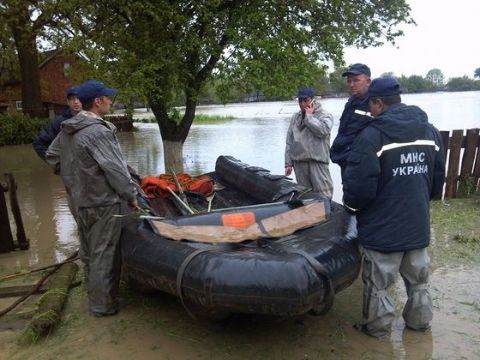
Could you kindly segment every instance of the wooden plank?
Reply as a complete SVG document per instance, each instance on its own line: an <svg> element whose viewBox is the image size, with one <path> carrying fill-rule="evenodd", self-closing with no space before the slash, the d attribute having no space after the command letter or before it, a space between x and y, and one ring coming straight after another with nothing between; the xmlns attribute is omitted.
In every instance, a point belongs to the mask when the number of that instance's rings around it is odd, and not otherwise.
<svg viewBox="0 0 480 360"><path fill-rule="evenodd" d="M450 198L455 198L457 193L457 185L460 163L460 156L462 147L463 135L463 130L452 130L452 136L450 140L450 151L448 161L447 178L446 182L445 197Z"/></svg>
<svg viewBox="0 0 480 360"><path fill-rule="evenodd" d="M443 150L445 158L446 160L447 158L447 153L449 148L450 132L448 131L440 131L442 141L443 145Z"/></svg>
<svg viewBox="0 0 480 360"><path fill-rule="evenodd" d="M478 137L477 152L476 160L475 162L473 172L473 180L474 184L476 187L476 192L479 192L480 190L480 182L479 184L480 176L480 136Z"/></svg>
<svg viewBox="0 0 480 360"><path fill-rule="evenodd" d="M449 138L450 132L448 131L440 131L441 138L442 142L442 149L444 156L445 159L447 159L447 155L449 146L449 142L450 136ZM434 197L434 200L441 200L443 196L443 192ZM446 177L444 180L445 183L446 179Z"/></svg>
<svg viewBox="0 0 480 360"><path fill-rule="evenodd" d="M36 285L17 285L19 286L1 287L0 288L0 298L16 297L25 295L30 293L35 289ZM35 294L39 294L44 293L47 289L47 288L44 284L39 290L35 292Z"/></svg>
<svg viewBox="0 0 480 360"><path fill-rule="evenodd" d="M0 253L14 251L14 244L10 224L8 211L5 198L4 191L6 190L0 183Z"/></svg>
<svg viewBox="0 0 480 360"><path fill-rule="evenodd" d="M16 226L17 239L18 245L21 250L25 250L29 248L29 242L26 237L22 219L19 205L17 197L17 186L13 177L13 174L7 173L5 175L7 179L10 195L11 209L15 220Z"/></svg>
<svg viewBox="0 0 480 360"><path fill-rule="evenodd" d="M478 146L479 138L479 129L468 129L465 139L465 149L463 155L459 182L458 193L466 196L470 194L474 189L472 188L473 184L473 168Z"/></svg>

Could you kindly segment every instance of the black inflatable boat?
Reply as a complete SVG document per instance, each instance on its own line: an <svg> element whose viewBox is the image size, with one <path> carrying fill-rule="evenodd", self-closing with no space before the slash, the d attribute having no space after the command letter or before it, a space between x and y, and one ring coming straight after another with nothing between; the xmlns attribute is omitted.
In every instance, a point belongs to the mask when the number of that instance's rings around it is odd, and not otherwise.
<svg viewBox="0 0 480 360"><path fill-rule="evenodd" d="M143 287L160 290L177 296L187 311L194 315L221 316L231 313L247 313L281 315L297 315L309 312L316 314L326 313L332 306L335 294L349 286L357 278L360 268L360 255L353 236L353 232L349 232L350 217L342 206L311 192L283 176L270 174L268 170L250 166L228 156L222 156L217 159L215 172L210 174L223 189L216 191L212 213L187 216L171 216L172 212L164 211L170 217L164 222L178 226L207 223L214 224L224 215L248 212L253 212L257 222L282 213L320 202L325 206L325 220L282 237L271 237L268 233L255 241L248 240L238 243L210 243L186 240L173 240L159 234L151 220L130 220L124 225L121 241L124 271L131 280Z"/></svg>

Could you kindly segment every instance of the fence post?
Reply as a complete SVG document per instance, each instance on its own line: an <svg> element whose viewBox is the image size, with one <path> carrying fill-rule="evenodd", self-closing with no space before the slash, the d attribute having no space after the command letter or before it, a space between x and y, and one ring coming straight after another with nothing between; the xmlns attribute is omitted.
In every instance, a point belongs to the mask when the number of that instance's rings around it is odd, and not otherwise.
<svg viewBox="0 0 480 360"><path fill-rule="evenodd" d="M478 140L477 149L478 147L476 159L473 171L473 182L475 187L475 191L480 191L480 186L479 182L480 176L480 136L479 135Z"/></svg>
<svg viewBox="0 0 480 360"><path fill-rule="evenodd" d="M448 167L446 184L445 197L451 198L455 198L457 193L457 185L458 175L460 160L459 161L462 146L463 136L463 130L452 130L452 136L450 140L450 152L448 162Z"/></svg>
<svg viewBox="0 0 480 360"><path fill-rule="evenodd" d="M14 245L13 238L10 225L8 211L5 199L4 191L5 192L7 191L7 187L0 183L0 253L14 251Z"/></svg>
<svg viewBox="0 0 480 360"><path fill-rule="evenodd" d="M463 155L460 176L459 180L458 193L464 196L475 190L473 187L477 185L474 184L473 173L475 157L477 149L479 142L479 129L468 129L465 139L465 149Z"/></svg>
<svg viewBox="0 0 480 360"><path fill-rule="evenodd" d="M26 237L22 219L17 197L17 186L12 174L10 173L5 174L7 181L10 194L10 201L12 213L15 220L18 245L21 250L25 250L29 248L29 242Z"/></svg>
<svg viewBox="0 0 480 360"><path fill-rule="evenodd" d="M449 131L440 131L440 135L442 140L442 144L443 146L441 150L443 151L444 157L446 160L447 158L447 157L449 146ZM435 197L433 198L436 200L441 200L443 195L443 191ZM445 187L446 178L444 180L444 184L443 184Z"/></svg>

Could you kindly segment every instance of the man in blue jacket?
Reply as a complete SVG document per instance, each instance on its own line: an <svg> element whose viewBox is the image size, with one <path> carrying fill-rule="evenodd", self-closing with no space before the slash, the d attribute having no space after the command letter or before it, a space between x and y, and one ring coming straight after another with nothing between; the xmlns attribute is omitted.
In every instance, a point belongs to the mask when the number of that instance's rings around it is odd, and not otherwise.
<svg viewBox="0 0 480 360"><path fill-rule="evenodd" d="M34 149L38 155L42 160L45 160L45 155L46 151L55 138L59 133L61 129L61 123L66 120L74 116L79 113L82 109L82 105L78 97L79 86L73 86L68 88L67 93L67 101L68 107L63 113L47 125L45 128L41 129L37 136L33 141L33 145Z"/></svg>
<svg viewBox="0 0 480 360"><path fill-rule="evenodd" d="M347 158L350 153L351 147L356 137L368 124L371 119L368 106L367 92L371 81L370 77L371 75L370 68L364 64L357 63L350 66L349 69L342 74L343 77L347 77L347 84L350 97L346 104L340 119L339 129L330 149L330 157L333 162L338 164L341 168L342 182Z"/></svg>
<svg viewBox="0 0 480 360"><path fill-rule="evenodd" d="M358 223L358 237L364 257L363 275L364 293L363 318L356 328L371 336L380 337L389 334L394 317L394 305L387 292L394 283L396 274L400 273L405 283L408 298L402 313L406 327L415 330L427 330L433 316L431 299L428 288L430 260L427 251L430 235L429 200L442 192L445 174L445 161L439 131L428 120L426 113L416 106L407 106L401 102L399 82L393 78L379 78L372 81L368 91L369 107L374 118L356 138L346 163L343 186L345 206L356 214Z"/></svg>

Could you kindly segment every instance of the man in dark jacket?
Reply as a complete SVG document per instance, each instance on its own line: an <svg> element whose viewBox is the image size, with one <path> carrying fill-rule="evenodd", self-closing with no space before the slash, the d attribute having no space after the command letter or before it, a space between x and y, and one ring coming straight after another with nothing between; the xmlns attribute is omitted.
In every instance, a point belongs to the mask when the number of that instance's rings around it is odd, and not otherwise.
<svg viewBox="0 0 480 360"><path fill-rule="evenodd" d="M78 86L73 86L67 89L67 100L68 108L59 116L47 125L45 128L41 129L37 136L33 141L33 145L34 149L38 155L42 160L45 160L45 153L48 148L60 131L62 122L74 116L82 110L82 105L78 97Z"/></svg>
<svg viewBox="0 0 480 360"><path fill-rule="evenodd" d="M339 129L330 149L330 157L333 162L338 164L341 168L342 180L343 177L345 165L353 143L356 137L368 124L371 119L369 112L368 105L367 91L371 81L370 79L371 73L369 67L363 64L357 63L350 66L349 69L342 74L343 77L347 77L347 84L350 97L347 102L340 119Z"/></svg>
<svg viewBox="0 0 480 360"><path fill-rule="evenodd" d="M428 122L427 114L416 106L408 106L401 103L399 83L393 78L380 78L372 81L368 92L369 106L374 119L356 138L346 163L343 188L345 206L356 214L358 223L358 236L364 257L363 275L364 293L363 320L355 327L370 335L380 337L389 334L394 317L394 306L387 292L395 280L396 274L400 273L405 283L408 299L402 314L407 327L416 330L427 330L433 315L428 286L430 260L426 249L429 244L430 234L429 200L442 192L445 174L445 162L440 134L436 128Z"/></svg>

